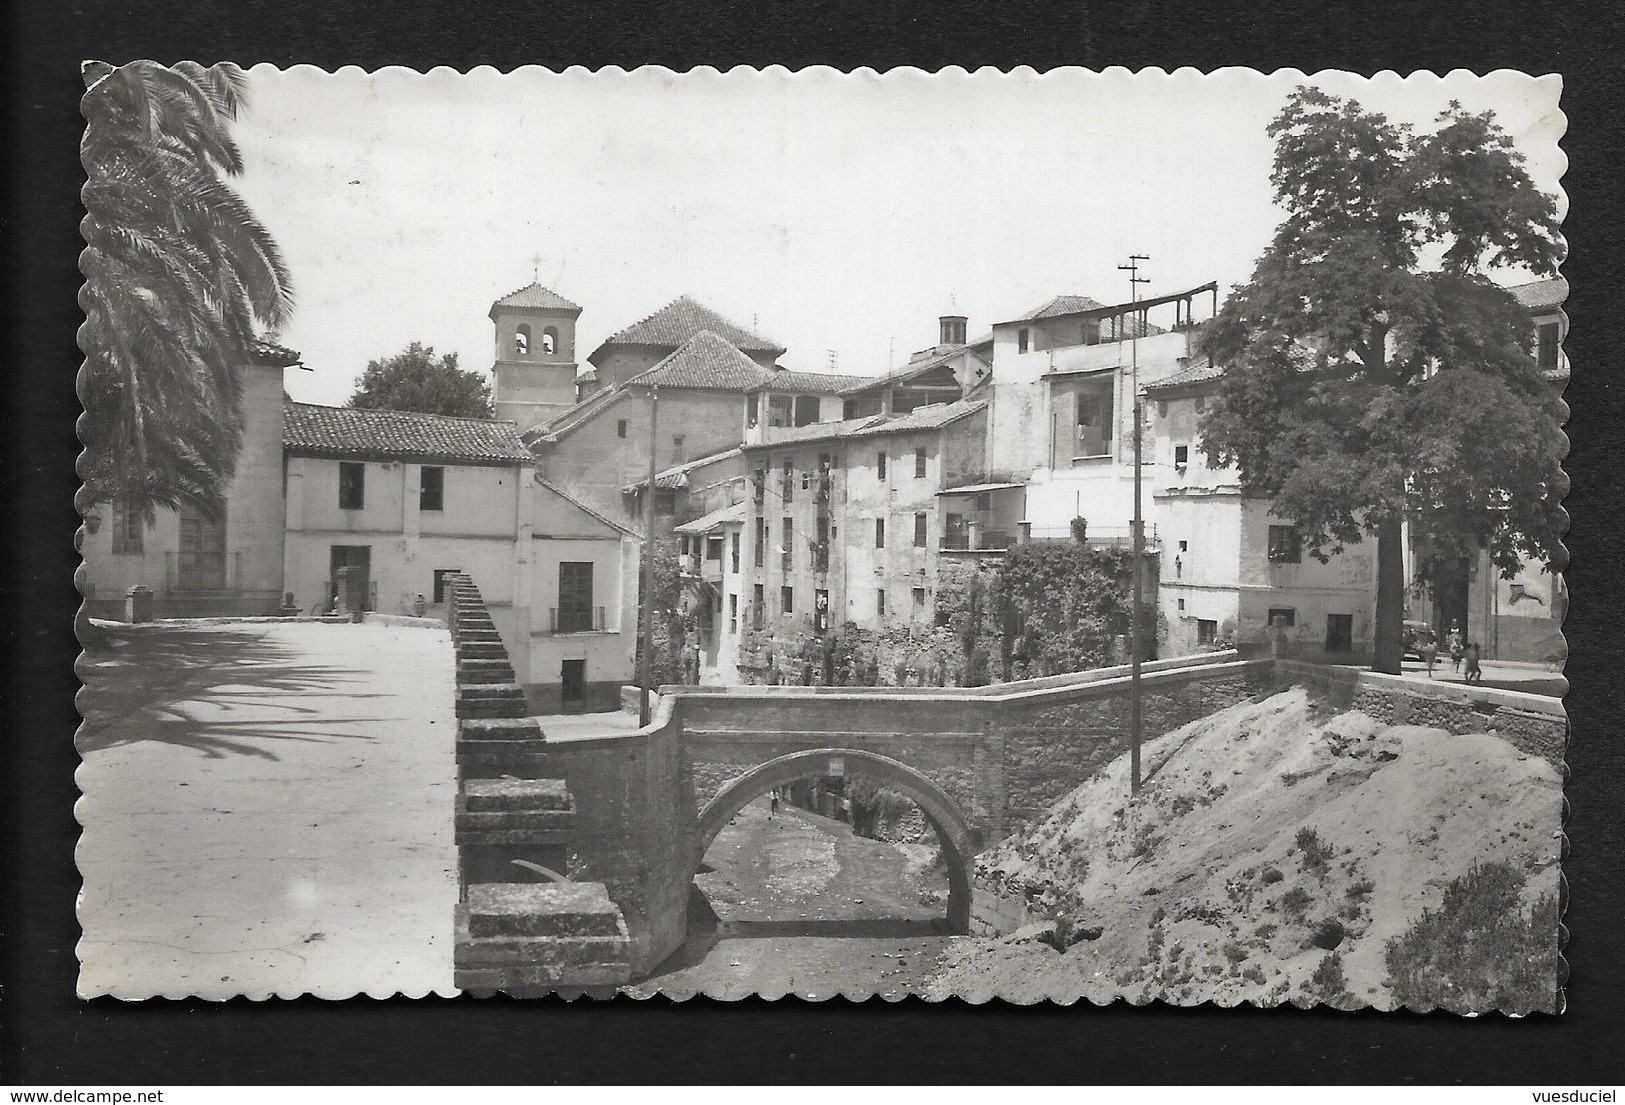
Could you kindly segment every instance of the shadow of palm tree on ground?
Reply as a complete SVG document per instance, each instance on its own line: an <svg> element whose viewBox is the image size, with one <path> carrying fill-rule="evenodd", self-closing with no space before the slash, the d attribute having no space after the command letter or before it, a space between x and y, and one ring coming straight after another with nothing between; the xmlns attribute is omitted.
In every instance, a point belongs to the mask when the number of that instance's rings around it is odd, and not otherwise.
<svg viewBox="0 0 1625 1105"><path fill-rule="evenodd" d="M112 631L107 648L83 654L75 667L83 685L75 700L84 719L74 741L81 754L150 740L192 748L213 759L232 753L279 760L275 752L247 741L328 742L338 739L372 739L345 729L382 718L329 718L320 707L299 702L301 695L331 692L368 679L367 671L320 664L270 637L262 625L148 628L124 634ZM214 716L200 719L187 709L205 699L215 714L251 708L259 717L240 721ZM345 698L393 697L344 689ZM286 719L271 723L262 716L272 710Z"/></svg>

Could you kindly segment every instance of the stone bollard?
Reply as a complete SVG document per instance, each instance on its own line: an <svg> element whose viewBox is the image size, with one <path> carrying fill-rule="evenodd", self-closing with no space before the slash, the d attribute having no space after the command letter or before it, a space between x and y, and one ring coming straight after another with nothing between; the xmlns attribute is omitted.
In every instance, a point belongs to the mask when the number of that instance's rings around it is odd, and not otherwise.
<svg viewBox="0 0 1625 1105"><path fill-rule="evenodd" d="M154 618L153 591L138 583L127 591L125 607L126 621L132 624L153 622Z"/></svg>

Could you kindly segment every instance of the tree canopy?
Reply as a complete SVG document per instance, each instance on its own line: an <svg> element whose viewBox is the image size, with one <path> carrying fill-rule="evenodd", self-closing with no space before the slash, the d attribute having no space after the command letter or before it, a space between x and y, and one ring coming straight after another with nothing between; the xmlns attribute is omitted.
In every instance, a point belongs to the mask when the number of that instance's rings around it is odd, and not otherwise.
<svg viewBox="0 0 1625 1105"><path fill-rule="evenodd" d="M1211 462L1236 465L1249 492L1274 498L1272 511L1297 525L1311 555L1322 560L1369 535L1377 538L1378 585L1376 667L1398 672L1404 589L1402 522L1409 521L1423 567L1487 547L1502 573L1516 573L1522 555L1551 559L1560 552L1564 407L1532 356L1533 326L1519 302L1490 275L1512 267L1540 277L1555 272L1562 253L1554 200L1534 187L1520 155L1490 113L1472 114L1453 101L1424 135L1323 91L1300 86L1268 129L1276 144L1272 185L1285 217L1247 284L1235 289L1210 328L1205 345L1228 368L1201 428Z"/></svg>
<svg viewBox="0 0 1625 1105"><path fill-rule="evenodd" d="M432 347L414 341L402 352L391 357L370 360L348 403L351 408L391 410L485 419L493 418L491 387L482 374L460 369L456 352L437 357Z"/></svg>
<svg viewBox="0 0 1625 1105"><path fill-rule="evenodd" d="M87 358L80 379L83 507L118 498L150 517L156 506L177 507L187 501L217 515L240 449L242 426L239 372L260 329L282 325L292 310L290 275L268 231L225 181L244 167L229 128L245 105L245 77L237 66L137 62L118 67L92 61L84 66L86 129L81 148L85 169L81 305L87 318L79 339Z"/></svg>

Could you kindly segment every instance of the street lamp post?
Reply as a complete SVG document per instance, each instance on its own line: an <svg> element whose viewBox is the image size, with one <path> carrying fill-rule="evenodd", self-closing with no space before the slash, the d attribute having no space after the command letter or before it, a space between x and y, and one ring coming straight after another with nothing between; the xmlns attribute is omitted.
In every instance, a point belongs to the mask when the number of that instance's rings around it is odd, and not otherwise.
<svg viewBox="0 0 1625 1105"><path fill-rule="evenodd" d="M1142 701L1141 668L1142 664L1141 617L1144 545L1142 502L1142 453L1143 417L1137 370L1137 343L1139 323L1137 310L1130 320L1132 409L1134 422L1133 437L1132 605L1131 616L1131 718L1131 795L1137 795L1141 785ZM1131 305L1138 301L1138 286L1150 280L1138 277L1138 261L1150 259L1147 255L1131 255L1127 264L1117 268L1128 272L1131 289Z"/></svg>

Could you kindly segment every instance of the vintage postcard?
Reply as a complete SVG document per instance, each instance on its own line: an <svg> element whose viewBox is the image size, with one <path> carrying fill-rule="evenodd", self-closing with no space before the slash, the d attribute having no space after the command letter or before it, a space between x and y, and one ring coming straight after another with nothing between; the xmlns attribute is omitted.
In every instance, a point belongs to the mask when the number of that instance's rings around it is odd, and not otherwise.
<svg viewBox="0 0 1625 1105"><path fill-rule="evenodd" d="M1561 1012L1565 337L1558 76L1145 71L380 71L88 62L85 67L80 676L81 996L706 995L1283 1005L1521 1014Z"/></svg>

